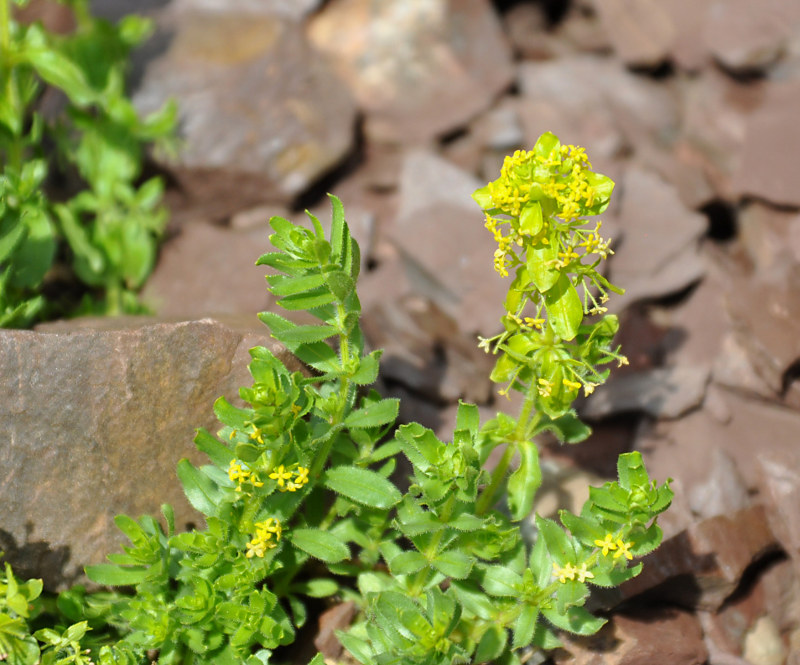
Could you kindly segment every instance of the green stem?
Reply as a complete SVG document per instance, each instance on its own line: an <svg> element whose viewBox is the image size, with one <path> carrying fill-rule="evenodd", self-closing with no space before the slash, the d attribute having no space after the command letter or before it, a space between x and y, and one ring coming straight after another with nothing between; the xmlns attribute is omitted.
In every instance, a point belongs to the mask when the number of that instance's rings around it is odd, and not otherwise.
<svg viewBox="0 0 800 665"><path fill-rule="evenodd" d="M539 419L539 414L533 411L535 399L534 394L535 387L532 386L522 405L516 428L506 445L503 455L491 473L490 482L483 490L476 503L475 515L480 516L484 515L494 504L495 497L503 482L509 466L516 451L516 444L526 439L531 428L531 422Z"/></svg>
<svg viewBox="0 0 800 665"><path fill-rule="evenodd" d="M309 477L315 483L324 468L337 435L333 435L322 445L313 461L309 471ZM340 326L339 339L340 361L343 372L349 364L351 352L347 336L342 327L346 313L345 307L341 304L337 304L337 313ZM334 427L340 424L346 416L349 403L350 383L349 377L342 376L339 391L339 407L337 412L330 422L330 426Z"/></svg>
<svg viewBox="0 0 800 665"><path fill-rule="evenodd" d="M10 8L9 4L10 0L0 0L0 48L2 51L3 60L5 61L7 57L7 52L10 48Z"/></svg>
<svg viewBox="0 0 800 665"><path fill-rule="evenodd" d="M427 565L417 573L408 590L412 596L419 596L425 585L431 569ZM451 493L442 506L438 514L439 520L444 524L449 522L455 507L456 499L455 493ZM435 534L423 555L430 560L434 558L438 552L445 530L443 527Z"/></svg>

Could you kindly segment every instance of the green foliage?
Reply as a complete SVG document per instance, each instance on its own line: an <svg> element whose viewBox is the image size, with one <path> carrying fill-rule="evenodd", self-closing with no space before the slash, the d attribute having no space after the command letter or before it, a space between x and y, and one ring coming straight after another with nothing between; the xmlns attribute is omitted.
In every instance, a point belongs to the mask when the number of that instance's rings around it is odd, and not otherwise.
<svg viewBox="0 0 800 665"><path fill-rule="evenodd" d="M171 104L145 118L140 118L123 90L129 52L150 33L151 23L140 17L128 16L115 25L90 16L87 0L68 0L78 27L69 35L51 34L39 24L23 25L12 19L10 0L0 0L0 155L3 165L0 174L0 327L22 327L45 315L48 304L40 291L61 246L66 242L74 274L89 288L101 294L103 302L92 305L88 300L83 306L111 314L140 310L135 293L152 270L159 236L167 218L160 203L164 185L156 177L141 183L144 144L153 141L165 142L175 124L175 107ZM79 182L81 190L66 201L52 202L45 193L50 177ZM54 118L44 114L36 105L47 85L63 93L64 109ZM64 304L50 303L55 310Z"/></svg>
<svg viewBox="0 0 800 665"><path fill-rule="evenodd" d="M546 294L574 290L573 273L590 277L574 260L529 272L546 290L514 278L507 302L538 302L540 323L528 324L519 308L505 317L506 332L483 346L500 354L494 377L526 393L518 418L502 414L482 425L476 405L459 403L452 442L415 422L395 427L399 403L365 387L377 378L380 351L368 352L359 324L360 304L355 290L360 262L358 248L348 231L341 202L332 196L333 218L329 238L313 215L310 230L275 216L271 221L274 251L257 260L273 270L266 280L287 311L304 309L318 321L300 324L271 312L260 315L273 335L307 365L308 372L290 371L265 347L251 349L253 385L240 390L242 407L219 398L214 409L221 426L216 435L199 429L194 442L209 458L203 467L181 460L177 472L190 503L205 516L205 528L176 534L172 509L163 506L163 525L151 517L117 517L117 524L131 543L104 564L87 567L89 578L104 585L132 587L133 593L97 597L74 591L61 596L60 607L73 625L31 635L22 626L5 631L19 654L38 648L77 655L81 635L100 620L120 632L121 640L99 639L88 646L101 664L132 663L156 651L159 664L273 663L309 618L309 600L328 597L353 600L359 611L351 628L338 636L351 657L365 665L445 665L490 662L519 665L522 648L554 649L560 632L591 635L605 623L585 608L592 586L615 587L641 572L641 558L662 542L655 518L669 506L673 492L649 478L638 452L619 456L618 480L593 489L579 514L562 511L557 521L535 516L536 538L526 543L517 522L529 515L541 479L535 435L549 430L567 442L579 441L589 433L570 407L576 391L564 382L568 368L590 367L594 383L601 374L593 368L621 355L609 347L618 323L613 317L583 324L584 310ZM533 207L522 208L513 221L526 234L559 233L558 210L540 183ZM546 163L532 170L535 178L553 177L548 169L575 169L557 164L554 154L577 160L578 149L561 150L556 138L545 134L532 153ZM582 175L599 190L591 202L585 197L571 202L577 216L596 212L606 206L610 180ZM404 492L391 480L400 453L412 469ZM483 467L496 446L506 447L498 465L490 472ZM490 188L475 195L482 204L499 207ZM508 475L514 453L519 453L520 467ZM15 622L21 600L5 613ZM508 510L495 506L504 495Z"/></svg>

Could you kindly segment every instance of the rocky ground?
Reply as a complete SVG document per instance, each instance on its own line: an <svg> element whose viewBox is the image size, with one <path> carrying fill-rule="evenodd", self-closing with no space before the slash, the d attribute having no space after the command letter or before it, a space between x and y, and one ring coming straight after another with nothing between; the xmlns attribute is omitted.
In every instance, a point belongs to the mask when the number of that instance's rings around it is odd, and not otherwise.
<svg viewBox="0 0 800 665"><path fill-rule="evenodd" d="M497 175L504 154L531 146L544 130L585 147L596 168L618 181L603 227L616 241L608 272L628 293L610 303L622 319L620 341L631 362L579 407L596 431L588 441L571 447L545 446L548 479L539 510L582 502L587 482L611 477L618 452L640 449L654 478L675 478L676 502L663 521L667 542L647 560L643 575L622 587L609 627L591 642L569 641L555 662L588 664L775 665L800 663L800 349L800 4L793 0L577 0L570 2L459 0L188 0L95 2L100 12L147 11L158 19L159 33L141 53L135 73L136 103L145 111L174 95L180 104L184 144L179 162L157 164L170 177L171 228L145 295L157 316L144 321L71 322L0 334L0 429L6 434L0 460L11 471L0 485L0 503L5 506L0 545L21 568L44 576L53 589L75 579L82 564L99 560L119 542L112 518L116 512L155 513L164 500L178 504L184 524L195 520L174 482L174 463L191 452L194 427L213 427L212 399L246 383L246 350L266 337L254 313L274 307L254 260L267 249L267 219L274 214L300 219L306 207L327 219L326 191L340 196L362 250L364 326L371 345L384 347L383 389L403 398L403 419L416 419L447 435L459 397L478 403L489 417L503 407L487 377L492 361L476 349L476 335L495 333L506 286L491 269L493 242L469 193Z"/></svg>

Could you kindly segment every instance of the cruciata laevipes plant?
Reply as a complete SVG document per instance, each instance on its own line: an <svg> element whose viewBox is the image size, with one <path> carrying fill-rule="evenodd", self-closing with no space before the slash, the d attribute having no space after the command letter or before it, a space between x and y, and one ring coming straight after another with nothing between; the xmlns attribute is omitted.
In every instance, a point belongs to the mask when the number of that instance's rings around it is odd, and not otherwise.
<svg viewBox="0 0 800 665"><path fill-rule="evenodd" d="M498 244L494 267L503 276L513 272L500 334L480 343L498 358L491 379L525 395L518 418L501 414L481 426L477 406L460 402L452 441L445 442L417 422L395 427L399 402L366 388L377 379L381 350L369 351L359 325L360 305L356 290L360 261L358 246L350 236L340 200L334 197L330 236L312 214L310 230L279 217L271 218L273 251L257 261L274 270L267 282L285 310L312 313L320 324L298 324L271 311L259 315L274 336L313 372L292 372L263 346L251 349L253 385L240 391L245 408L219 398L214 409L222 427L216 436L200 429L194 442L210 461L199 469L183 459L177 470L190 503L205 516L206 528L176 534L172 509L165 505L166 530L152 517L116 519L131 544L86 572L98 584L133 586L133 595L109 594L98 598L79 589L61 595L59 606L75 634L97 625L113 626L122 639L95 640L91 657L103 665L140 662L147 653L159 663L260 664L284 662L279 647L291 644L308 619L308 599L352 600L359 611L353 624L338 637L352 658L365 665L520 664L531 649L546 650L559 646L559 633L593 634L606 622L583 607L592 586L615 587L642 571L641 557L660 545L662 534L655 520L673 498L667 482L659 486L649 478L638 452L620 455L617 481L593 488L579 516L562 510L559 522L535 516L536 536L532 543L522 538L519 523L530 515L541 476L534 437L547 430L568 444L589 436L571 405L581 388L587 393L605 380L610 362L626 362L612 342L618 320L602 310L608 292L619 291L597 272L597 264L610 253L609 245L585 219L605 210L614 183L591 170L585 153L547 133L528 151L506 158L500 178L474 193ZM401 453L411 464L410 484L404 493L391 479ZM62 648L63 662L88 663L78 646ZM491 451L505 447L494 469L484 468ZM62 627L45 635L52 640L68 638ZM521 464L509 475L509 465L516 452Z"/></svg>
<svg viewBox="0 0 800 665"><path fill-rule="evenodd" d="M140 117L124 89L131 50L153 30L152 22L138 16L127 16L114 24L91 15L88 0L59 0L71 9L77 27L64 36L47 30L41 23L25 24L15 20L12 9L28 5L27 0L0 0L0 327L27 327L39 319L81 311L114 315L143 311L135 294L153 268L158 243L168 215L161 203L164 184L158 176L142 181L145 145L154 142L166 148L176 121L176 107L172 103L145 117ZM45 289L56 263L68 266L84 287L84 301L66 302L54 295L68 290ZM47 87L60 93L49 98L64 106L57 113L38 104ZM47 190L55 179L67 184L56 199Z"/></svg>

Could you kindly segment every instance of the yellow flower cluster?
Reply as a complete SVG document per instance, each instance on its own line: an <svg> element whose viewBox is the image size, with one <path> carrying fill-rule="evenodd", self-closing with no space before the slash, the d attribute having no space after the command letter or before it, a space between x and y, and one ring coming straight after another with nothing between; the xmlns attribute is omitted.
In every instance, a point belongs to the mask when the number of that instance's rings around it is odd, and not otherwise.
<svg viewBox="0 0 800 665"><path fill-rule="evenodd" d="M587 563L582 563L580 567L573 566L571 563L567 563L566 566L562 567L558 564L554 562L553 565L553 574L562 584L569 580L576 580L582 583L589 579L594 578L594 574L587 570Z"/></svg>
<svg viewBox="0 0 800 665"><path fill-rule="evenodd" d="M269 478L277 481L279 490L283 492L287 491L294 492L301 488L308 483L308 477L309 469L301 466L297 467L296 471L286 470L284 466L280 465L274 472L269 475Z"/></svg>
<svg viewBox="0 0 800 665"><path fill-rule="evenodd" d="M255 556L260 558L264 556L267 550L275 548L281 536L282 530L280 521L272 518L266 520L255 524L255 535L246 545L247 550L246 557L251 558Z"/></svg>
<svg viewBox="0 0 800 665"><path fill-rule="evenodd" d="M234 459L230 461L228 472L228 476L230 480L237 483L236 491L241 492L243 483L248 483L255 487L262 487L264 483L259 478L256 472L253 471L243 462Z"/></svg>
<svg viewBox="0 0 800 665"><path fill-rule="evenodd" d="M478 191L476 195L486 214L485 226L491 231L498 246L494 256L494 268L502 276L507 276L509 268L516 262L512 252L515 245L526 246L525 237L531 237L536 245L548 245L552 240L549 233L551 225L556 218L563 223L569 223L585 214L596 214L588 209L607 201L608 179L593 172L584 148L573 145L561 145L553 134L544 134L532 151L519 150L505 158L499 178ZM557 268L564 268L582 256L576 250L581 247L585 254L595 253L604 259L610 252L608 241L599 236L599 224L593 232L572 228L575 237L558 238L559 252L554 262Z"/></svg>
<svg viewBox="0 0 800 665"><path fill-rule="evenodd" d="M615 539L613 535L608 533L603 540L595 540L594 543L597 547L601 548L603 556L607 556L609 552L613 552L613 558L616 559L623 557L629 560L633 559L633 555L629 550L633 546L633 542L625 542L620 538Z"/></svg>

